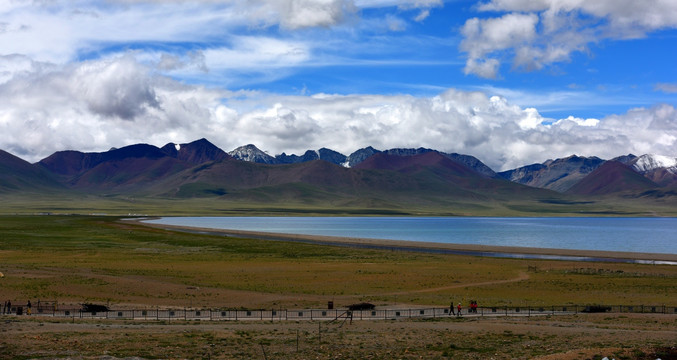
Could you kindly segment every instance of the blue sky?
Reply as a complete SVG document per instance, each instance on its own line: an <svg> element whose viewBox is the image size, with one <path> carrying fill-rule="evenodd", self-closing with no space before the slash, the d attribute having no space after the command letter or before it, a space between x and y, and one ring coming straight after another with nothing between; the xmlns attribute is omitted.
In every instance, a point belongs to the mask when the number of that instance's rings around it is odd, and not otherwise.
<svg viewBox="0 0 677 360"><path fill-rule="evenodd" d="M33 162L59 150L101 151L140 142L158 145L187 142L204 137L227 151L250 142L274 155L328 147L347 154L360 148L425 147L474 155L497 171L574 154L609 158L627 153L677 155L677 2L666 0L635 1L625 0L460 0L100 0L9 0L0 5L0 148Z"/></svg>

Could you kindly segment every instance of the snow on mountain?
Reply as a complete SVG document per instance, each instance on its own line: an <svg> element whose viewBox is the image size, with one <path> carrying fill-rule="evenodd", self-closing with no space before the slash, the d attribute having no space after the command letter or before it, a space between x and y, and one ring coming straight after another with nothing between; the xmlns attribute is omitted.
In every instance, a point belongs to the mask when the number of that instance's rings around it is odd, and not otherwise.
<svg viewBox="0 0 677 360"><path fill-rule="evenodd" d="M259 163L272 164L276 162L275 158L271 156L259 149L253 144L243 146L239 147L229 152L228 154L235 158L239 160Z"/></svg>
<svg viewBox="0 0 677 360"><path fill-rule="evenodd" d="M632 163L632 167L637 171L641 173L645 173L654 170L663 168L674 174L677 173L677 158L673 158L666 156L650 154L646 154L639 157Z"/></svg>

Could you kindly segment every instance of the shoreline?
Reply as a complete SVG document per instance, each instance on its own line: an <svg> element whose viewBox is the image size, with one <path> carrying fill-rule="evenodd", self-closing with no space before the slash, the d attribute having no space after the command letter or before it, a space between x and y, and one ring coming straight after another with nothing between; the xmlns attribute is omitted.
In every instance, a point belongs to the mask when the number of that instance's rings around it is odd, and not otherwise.
<svg viewBox="0 0 677 360"><path fill-rule="evenodd" d="M475 256L499 257L521 259L561 260L588 262L616 262L663 265L677 265L677 254L644 253L592 250L555 249L547 248L522 247L487 245L457 244L380 239L296 234L276 233L236 230L147 223L151 218L124 219L145 226L169 230L228 237L244 237L262 240L299 242L311 244L387 250L423 252Z"/></svg>

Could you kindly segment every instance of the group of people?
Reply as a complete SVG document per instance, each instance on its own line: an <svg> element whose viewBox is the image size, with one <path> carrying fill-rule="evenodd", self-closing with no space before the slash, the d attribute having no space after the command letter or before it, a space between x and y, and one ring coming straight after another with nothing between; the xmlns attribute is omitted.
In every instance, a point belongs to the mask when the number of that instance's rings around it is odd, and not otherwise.
<svg viewBox="0 0 677 360"><path fill-rule="evenodd" d="M478 306L477 301L471 299L468 312L471 313L477 313Z"/></svg>
<svg viewBox="0 0 677 360"><path fill-rule="evenodd" d="M456 311L454 311L454 304L453 301L450 305L450 315L454 315L458 317L462 316L462 306L460 302L456 307ZM469 304L468 313L477 313L478 306L477 301L473 300L471 300Z"/></svg>
<svg viewBox="0 0 677 360"><path fill-rule="evenodd" d="M2 309L2 314L11 314L12 312L12 304L10 300L4 302ZM25 310L27 315L31 315L32 309L32 305L30 301L29 299L26 305L26 310Z"/></svg>

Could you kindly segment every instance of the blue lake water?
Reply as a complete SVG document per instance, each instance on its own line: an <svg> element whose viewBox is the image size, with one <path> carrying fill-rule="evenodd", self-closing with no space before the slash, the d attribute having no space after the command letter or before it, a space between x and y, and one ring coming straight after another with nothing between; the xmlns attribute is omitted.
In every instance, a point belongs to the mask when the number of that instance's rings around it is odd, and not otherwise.
<svg viewBox="0 0 677 360"><path fill-rule="evenodd" d="M171 217L147 221L153 223L197 227L281 233L400 240L443 243L531 247L562 249L614 251L677 254L677 218L498 218L414 217Z"/></svg>

